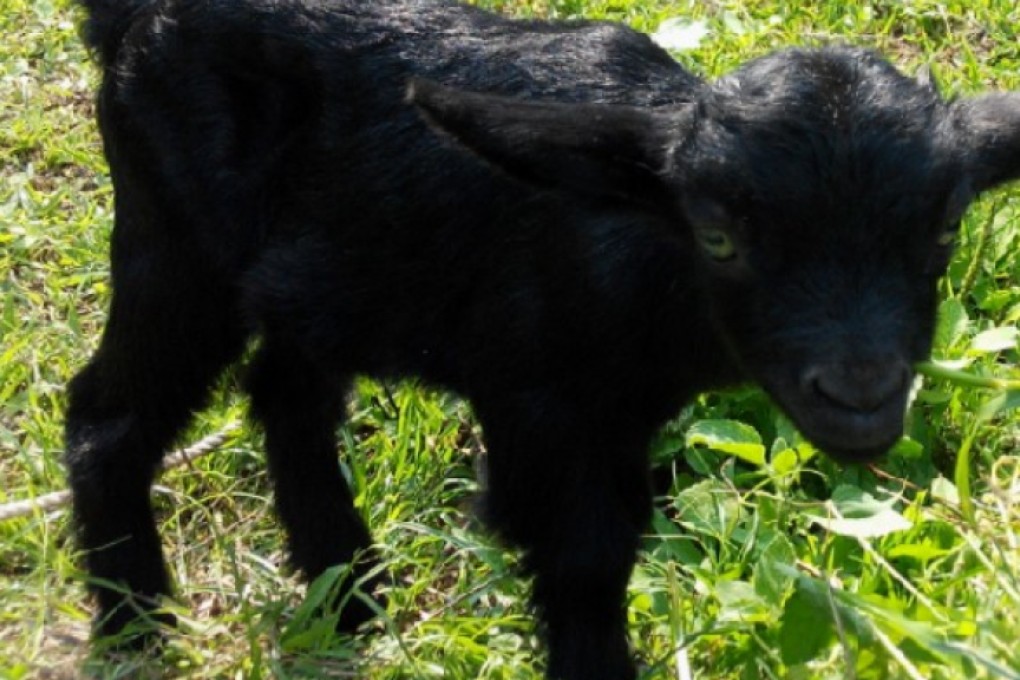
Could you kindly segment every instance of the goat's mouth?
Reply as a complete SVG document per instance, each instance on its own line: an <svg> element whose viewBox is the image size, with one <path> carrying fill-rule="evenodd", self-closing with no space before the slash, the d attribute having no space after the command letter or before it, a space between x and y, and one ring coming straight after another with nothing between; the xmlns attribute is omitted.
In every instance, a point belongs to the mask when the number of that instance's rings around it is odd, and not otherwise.
<svg viewBox="0 0 1020 680"><path fill-rule="evenodd" d="M897 362L884 367L884 371L876 372L877 378L857 381L849 388L836 380L828 380L813 370L801 371L796 379L764 380L764 386L807 439L832 458L842 463L859 463L872 461L884 455L902 436L912 374L905 364Z"/></svg>
<svg viewBox="0 0 1020 680"><path fill-rule="evenodd" d="M849 411L819 410L808 414L806 419L793 412L789 414L803 434L817 447L834 459L842 463L860 463L873 461L887 452L902 436L905 408L890 407L879 412L863 413Z"/></svg>

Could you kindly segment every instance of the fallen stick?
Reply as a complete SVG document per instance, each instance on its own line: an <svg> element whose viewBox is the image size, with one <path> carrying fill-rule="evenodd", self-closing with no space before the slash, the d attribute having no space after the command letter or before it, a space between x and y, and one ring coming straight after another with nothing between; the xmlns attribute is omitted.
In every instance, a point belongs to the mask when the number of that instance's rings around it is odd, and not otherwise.
<svg viewBox="0 0 1020 680"><path fill-rule="evenodd" d="M32 514L37 511L46 513L68 504L71 498L71 493L68 489L42 495L32 499L8 503L0 506L0 522ZM238 423L231 423L219 431L202 439L188 447L171 452L163 460L161 466L163 470L173 468L206 455L219 448L238 427Z"/></svg>

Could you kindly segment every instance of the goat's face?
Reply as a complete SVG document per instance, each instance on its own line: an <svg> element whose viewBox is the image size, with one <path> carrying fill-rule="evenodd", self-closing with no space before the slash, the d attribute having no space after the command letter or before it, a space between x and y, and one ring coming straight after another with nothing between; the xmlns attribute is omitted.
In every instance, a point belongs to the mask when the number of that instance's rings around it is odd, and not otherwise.
<svg viewBox="0 0 1020 680"><path fill-rule="evenodd" d="M960 217L944 203L954 190L933 189L930 193L878 201L879 193L812 205L775 203L769 200L723 203L706 195L690 201L685 212L702 257L700 281L715 328L744 372L765 388L809 438L826 451L842 459L866 459L883 453L899 438L912 379L912 365L929 354L936 304L936 283L947 262Z"/></svg>
<svg viewBox="0 0 1020 680"><path fill-rule="evenodd" d="M832 52L786 53L763 59L722 80L698 109L697 131L673 160L689 234L701 253L702 283L716 328L745 372L766 388L810 440L839 459L860 460L883 454L900 436L913 375L912 366L929 354L936 306L936 281L946 267L963 211L974 194L962 159L947 142L950 110L931 85L906 78L868 53L840 51Z"/></svg>
<svg viewBox="0 0 1020 680"><path fill-rule="evenodd" d="M420 85L411 96L431 122L474 152L521 179L585 197L629 202L699 253L696 280L719 336L747 376L763 385L809 439L840 460L866 460L884 453L900 436L915 363L928 355L934 324L937 279L945 269L962 214L976 193L1020 175L1020 95L998 95L946 103L927 79L909 79L869 52L847 49L783 52L757 61L689 97L692 101L667 112L601 106L519 102Z"/></svg>

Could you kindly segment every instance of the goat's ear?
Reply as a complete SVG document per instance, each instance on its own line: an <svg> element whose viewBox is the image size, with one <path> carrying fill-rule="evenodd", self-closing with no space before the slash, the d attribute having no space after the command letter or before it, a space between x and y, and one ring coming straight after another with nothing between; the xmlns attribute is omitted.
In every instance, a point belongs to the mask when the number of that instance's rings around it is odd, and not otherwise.
<svg viewBox="0 0 1020 680"><path fill-rule="evenodd" d="M1011 180L1020 178L1020 93L1000 93L957 101L953 105L955 119L964 131L962 137L955 142L962 147L959 152L967 159L971 183L975 190L982 191Z"/></svg>
<svg viewBox="0 0 1020 680"><path fill-rule="evenodd" d="M667 163L671 124L665 116L629 107L525 101L501 96L465 92L416 79L408 87L408 100L417 106L428 123L435 129L452 138L478 156L512 176L541 188L562 189L591 196L632 202L662 210L670 205L662 175Z"/></svg>

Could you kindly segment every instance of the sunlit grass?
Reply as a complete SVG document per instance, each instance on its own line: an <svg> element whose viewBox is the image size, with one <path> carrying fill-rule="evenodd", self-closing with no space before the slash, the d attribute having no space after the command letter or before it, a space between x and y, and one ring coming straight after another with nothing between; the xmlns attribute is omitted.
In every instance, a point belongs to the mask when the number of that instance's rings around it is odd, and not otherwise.
<svg viewBox="0 0 1020 680"><path fill-rule="evenodd" d="M928 379L911 414L910 438L875 469L840 469L817 455L804 464L786 451L809 452L756 390L703 396L663 433L655 449L663 492L631 587L631 619L635 647L649 678L676 677L676 663L690 663L699 678L1003 678L1020 674L1020 506L1020 432L1014 411L989 408L990 389ZM471 505L482 440L466 404L418 385L383 386L364 381L353 398L351 423L341 431L345 466L395 577L387 615L374 635L340 640L302 608L304 589L287 574L257 433L246 427L215 453L165 475L155 492L167 557L178 582L180 631L172 636L158 673L191 677L539 678L542 665L513 556L475 529ZM64 1L0 0L0 359L0 502L29 498L65 486L60 462L63 386L96 345L108 296L106 250L111 217L111 191L91 113L96 74L76 36L76 16ZM909 72L929 63L949 94L1020 87L1020 10L1012 0L869 2L766 0L683 2L663 0L488 0L479 4L522 15L614 19L653 33L668 17L704 23L701 45L677 55L685 65L710 77L781 46L846 42L879 48ZM0 677L75 677L86 670L104 678L128 673L145 660L87 661L88 610L64 511L0 523ZM958 254L943 284L943 310L935 359L958 361L968 373L1017 380L1016 342L993 342L1020 320L1020 203L1014 190L984 198L967 217ZM691 425L711 434L712 422L741 421L767 452L764 465L686 444ZM189 435L195 437L245 416L233 373ZM970 484L970 508L961 501L960 479ZM969 453L961 476L956 457L962 447Z"/></svg>

